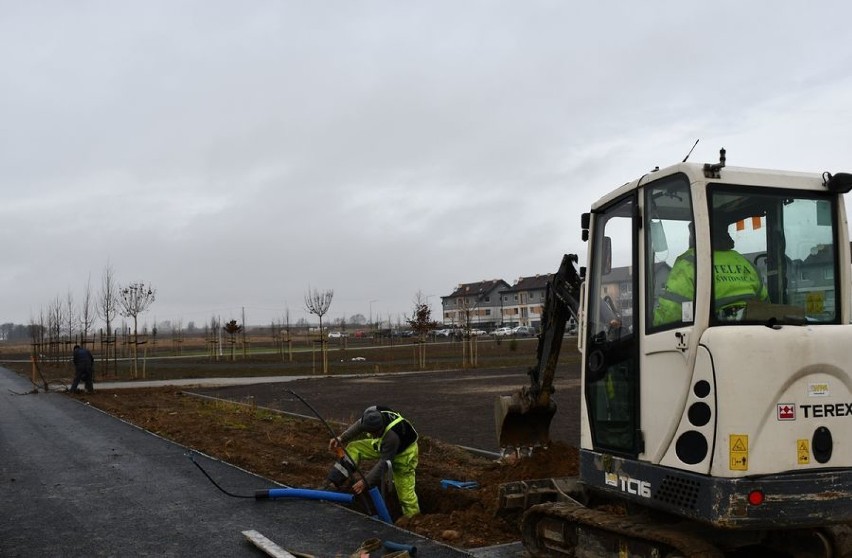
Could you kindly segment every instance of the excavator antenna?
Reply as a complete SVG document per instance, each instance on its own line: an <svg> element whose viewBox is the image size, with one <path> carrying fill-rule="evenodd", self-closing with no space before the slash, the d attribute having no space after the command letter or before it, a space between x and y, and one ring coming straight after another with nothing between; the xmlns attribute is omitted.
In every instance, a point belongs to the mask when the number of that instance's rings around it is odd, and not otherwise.
<svg viewBox="0 0 852 558"><path fill-rule="evenodd" d="M682 162L684 163L687 162L688 159L697 145L699 141L699 139L696 139L696 140L692 147L689 151L686 156L683 160Z"/></svg>

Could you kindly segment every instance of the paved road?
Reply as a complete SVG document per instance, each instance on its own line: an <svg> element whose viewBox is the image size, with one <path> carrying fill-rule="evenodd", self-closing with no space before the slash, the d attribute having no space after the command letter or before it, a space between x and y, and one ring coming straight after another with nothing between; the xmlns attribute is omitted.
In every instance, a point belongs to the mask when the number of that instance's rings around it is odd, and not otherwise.
<svg viewBox="0 0 852 558"><path fill-rule="evenodd" d="M394 407L410 419L421 434L454 444L491 452L499 451L494 413L494 402L498 396L510 394L528 382L527 376L514 369L503 368L360 376L303 378L277 384L233 385L202 388L186 388L191 392L246 402L252 401L258 405L311 416L313 412L286 390L292 389L312 405L326 420L347 423L357 418L364 408L377 403ZM579 366L559 367L554 384L557 411L550 428L551 438L575 446L579 445Z"/></svg>
<svg viewBox="0 0 852 558"><path fill-rule="evenodd" d="M422 557L452 557L469 555L332 504L305 500L267 501L231 498L217 491L185 455L185 448L120 421L74 399L56 393L19 395L32 387L28 381L0 367L0 542L0 556L49 556L53 557L102 556L234 556L257 557L263 555L244 540L241 531L255 529L284 547L321 556L347 555L369 537L416 544ZM256 489L271 487L270 482L218 461L199 457L199 461L220 484L236 494L253 494Z"/></svg>

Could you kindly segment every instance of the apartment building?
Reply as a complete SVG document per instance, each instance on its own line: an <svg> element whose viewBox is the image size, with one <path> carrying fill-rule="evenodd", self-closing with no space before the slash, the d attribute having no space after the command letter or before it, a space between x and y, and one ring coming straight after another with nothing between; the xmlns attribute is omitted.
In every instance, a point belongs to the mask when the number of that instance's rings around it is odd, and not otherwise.
<svg viewBox="0 0 852 558"><path fill-rule="evenodd" d="M472 283L461 284L449 295L441 297L443 324L452 327L469 327L479 329L491 329L500 325L501 307L500 291L511 288L509 284L500 278Z"/></svg>
<svg viewBox="0 0 852 558"><path fill-rule="evenodd" d="M461 284L450 295L441 297L443 324L447 326L464 327L468 325L473 328L488 330L501 326L513 326L522 325L540 328L543 309L545 301L547 283L553 274L545 274L519 278L512 286L500 279Z"/></svg>

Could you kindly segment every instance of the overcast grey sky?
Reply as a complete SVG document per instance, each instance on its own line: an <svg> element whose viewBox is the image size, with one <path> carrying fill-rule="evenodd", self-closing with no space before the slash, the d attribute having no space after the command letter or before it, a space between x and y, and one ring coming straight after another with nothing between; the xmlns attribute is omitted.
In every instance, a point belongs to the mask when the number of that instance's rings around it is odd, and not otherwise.
<svg viewBox="0 0 852 558"><path fill-rule="evenodd" d="M305 316L304 296L309 287L335 290L330 320L358 313L397 317L411 312L415 293L422 291L440 317L440 298L462 283L552 272L565 252L586 252L579 238L579 215L600 196L650 169L679 162L700 137L691 161L717 161L720 146L728 149L728 164L810 171L852 171L852 41L849 37L852 5L847 2L748 2L390 1L32 1L0 0L0 230L4 255L0 269L0 322L26 323L53 299L71 292L79 302L88 278L96 291L108 260L120 282L149 281L157 290L157 301L143 319L204 323L215 315L262 325L281 318L288 307L293 321Z"/></svg>

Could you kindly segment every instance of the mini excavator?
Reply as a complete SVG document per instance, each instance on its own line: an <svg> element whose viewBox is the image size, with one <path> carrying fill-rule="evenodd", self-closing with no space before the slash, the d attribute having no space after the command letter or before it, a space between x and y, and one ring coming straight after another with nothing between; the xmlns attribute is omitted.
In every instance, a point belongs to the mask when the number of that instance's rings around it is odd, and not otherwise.
<svg viewBox="0 0 852 558"><path fill-rule="evenodd" d="M549 285L535 367L529 370L530 385L497 400L495 410L500 447L546 446L556 408L552 386L567 317L576 315L582 372L579 474L573 477L527 480L501 486L499 505L503 511L521 511L523 544L532 556L720 557L725 556L852 557L852 265L844 197L852 188L852 174L808 173L728 167L724 148L717 163L681 163L648 173L601 198L582 219L582 239L588 242L588 266L576 270L577 256L565 256ZM662 298L674 303L679 312L659 313ZM749 263L731 265L733 249ZM740 285L759 283L759 292L748 292Z"/></svg>

